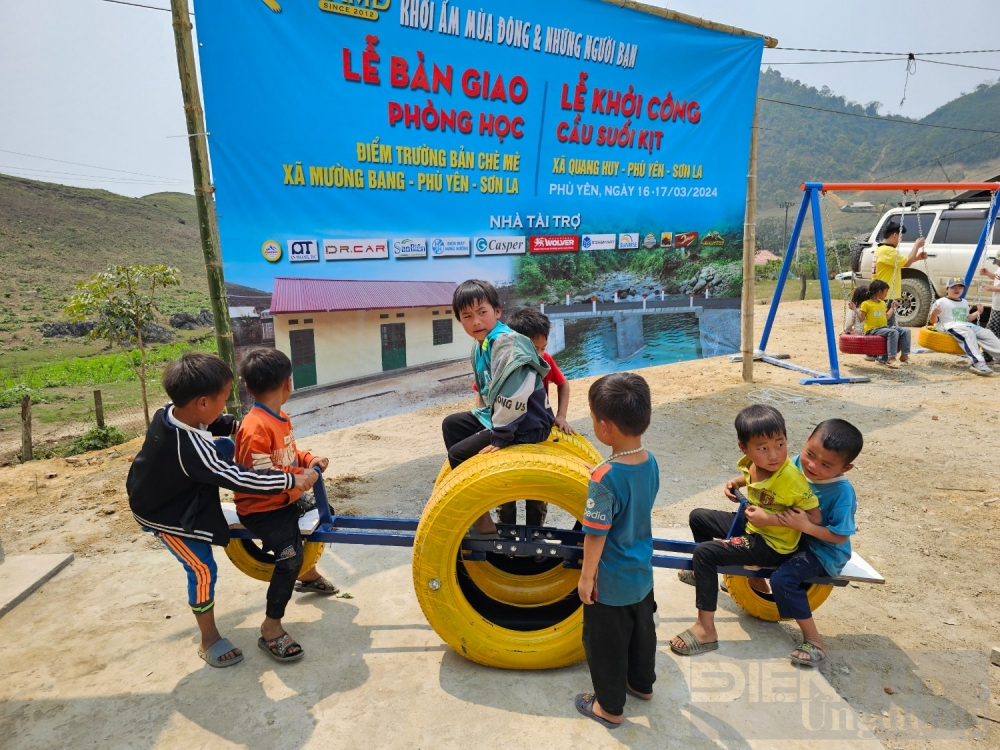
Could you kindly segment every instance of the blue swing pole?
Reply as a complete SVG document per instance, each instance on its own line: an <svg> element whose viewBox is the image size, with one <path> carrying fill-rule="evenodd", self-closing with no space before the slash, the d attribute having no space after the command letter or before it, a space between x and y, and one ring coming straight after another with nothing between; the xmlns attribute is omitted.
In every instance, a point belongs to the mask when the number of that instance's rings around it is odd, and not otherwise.
<svg viewBox="0 0 1000 750"><path fill-rule="evenodd" d="M997 217L1000 202L996 192L992 192L990 209L970 264L964 279L965 287L962 296L963 299L968 292L976 270Z"/></svg>
<svg viewBox="0 0 1000 750"><path fill-rule="evenodd" d="M807 185L799 208L779 275L758 349L761 353L765 353L770 334L776 315L785 283L790 270L795 248L798 243L801 231L809 205L811 190Z"/></svg>
<svg viewBox="0 0 1000 750"><path fill-rule="evenodd" d="M807 183L812 211L816 246L818 273L820 283L824 315L824 323L830 367L830 375L799 380L802 385L819 384L836 384L858 382L867 382L869 378L860 378L844 377L840 376L836 342L833 324L833 316L824 241L821 212L819 203L822 183Z"/></svg>

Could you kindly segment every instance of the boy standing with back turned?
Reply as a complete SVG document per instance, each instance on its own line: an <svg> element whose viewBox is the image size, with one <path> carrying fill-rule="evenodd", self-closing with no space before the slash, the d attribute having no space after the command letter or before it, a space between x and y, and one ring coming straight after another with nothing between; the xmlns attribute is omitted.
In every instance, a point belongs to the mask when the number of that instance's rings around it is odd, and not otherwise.
<svg viewBox="0 0 1000 750"><path fill-rule="evenodd" d="M243 660L242 651L217 631L214 615L214 593L217 571L211 546L226 546L230 541L229 528L219 501L218 487L255 495L277 495L293 489L303 491L312 487L318 475L314 472L294 475L275 470L255 472L220 457L213 439L232 435L236 420L223 413L234 377L228 365L218 356L205 353L188 353L166 367L162 384L172 403L156 412L147 431L145 442L130 467L126 487L133 516L144 530L153 533L182 564L187 574L189 602L201 634L198 655L213 667L229 667Z"/></svg>
<svg viewBox="0 0 1000 750"><path fill-rule="evenodd" d="M585 533L582 569L577 591L584 606L583 642L595 692L575 696L576 710L612 730L622 723L626 693L642 700L651 700L655 673L656 636L653 615L656 609L653 591L651 510L659 487L659 469L653 456L642 447L642 437L651 419L651 398L647 382L636 374L625 372L604 376L593 383L588 394L594 432L600 442L612 448L612 456L593 470L581 527Z"/></svg>
<svg viewBox="0 0 1000 750"><path fill-rule="evenodd" d="M471 357L478 397L476 410L449 415L443 420L442 431L452 469L475 455L493 452L512 444L539 443L547 439L555 420L542 382L549 370L528 338L513 331L499 320L501 312L498 292L488 281L468 280L459 285L453 296L453 311L465 331L476 340ZM475 539L498 539L496 526L488 511L474 522L468 534Z"/></svg>

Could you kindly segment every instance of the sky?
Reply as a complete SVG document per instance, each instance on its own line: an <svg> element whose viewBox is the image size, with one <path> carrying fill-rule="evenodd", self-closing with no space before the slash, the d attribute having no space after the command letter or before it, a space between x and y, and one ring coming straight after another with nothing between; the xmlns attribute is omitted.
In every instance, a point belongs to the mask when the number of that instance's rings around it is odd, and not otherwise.
<svg viewBox="0 0 1000 750"><path fill-rule="evenodd" d="M191 169L169 13L96 0L3 0L0 4L0 84L0 172L71 185L102 188L133 197L166 190L192 193ZM1000 48L1000 4L994 0L965 0L959 13L946 14L940 0L846 0L823 4L798 0L650 0L653 4L776 37L781 46L909 53ZM902 106L905 61L812 65L778 65L782 63L871 58L876 56L765 50L763 58L787 76L817 87L828 85L833 92L858 102L883 101L881 112L920 118L964 92L1000 77L1000 53L940 56L930 60L999 69L987 70L960 68L918 60L915 75L910 77ZM132 0L139 3L167 8L170 0Z"/></svg>

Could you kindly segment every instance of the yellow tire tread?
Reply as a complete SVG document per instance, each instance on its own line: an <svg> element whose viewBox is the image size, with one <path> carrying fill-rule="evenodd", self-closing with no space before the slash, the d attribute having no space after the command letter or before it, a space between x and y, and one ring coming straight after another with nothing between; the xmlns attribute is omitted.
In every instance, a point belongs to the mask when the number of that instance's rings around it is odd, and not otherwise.
<svg viewBox="0 0 1000 750"><path fill-rule="evenodd" d="M952 335L929 326L925 326L919 329L917 340L918 345L937 352L948 354L965 355L964 351L959 343Z"/></svg>
<svg viewBox="0 0 1000 750"><path fill-rule="evenodd" d="M269 582L273 574L275 564L261 562L249 554L239 539L232 538L225 549L227 556L237 569L249 576L261 581ZM309 570L317 564L325 548L325 543L306 541L303 546L303 561L300 574Z"/></svg>
<svg viewBox="0 0 1000 750"><path fill-rule="evenodd" d="M778 622L782 620L778 612L777 606L774 602L760 596L749 584L749 578L745 576L724 574L723 578L729 594L735 603L750 615L766 621ZM811 584L807 592L807 596L811 610L815 611L827 598L835 587L831 585Z"/></svg>

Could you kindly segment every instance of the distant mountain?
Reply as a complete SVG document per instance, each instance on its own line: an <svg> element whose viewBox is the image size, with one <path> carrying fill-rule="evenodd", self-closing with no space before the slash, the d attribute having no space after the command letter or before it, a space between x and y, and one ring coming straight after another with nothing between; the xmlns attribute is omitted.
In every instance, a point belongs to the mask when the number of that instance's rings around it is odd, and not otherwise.
<svg viewBox="0 0 1000 750"><path fill-rule="evenodd" d="M809 181L878 181L935 180L983 179L998 170L993 169L1000 158L1000 135L929 128L870 119L882 105L876 102L863 105L846 100L825 88L819 90L783 76L772 68L761 73L758 92L760 97L859 115L854 117L760 101L759 174L759 195L774 201L798 199L800 182ZM974 92L962 95L917 122L898 116L891 118L903 122L916 122L983 130L1000 130L1000 84L981 84Z"/></svg>

